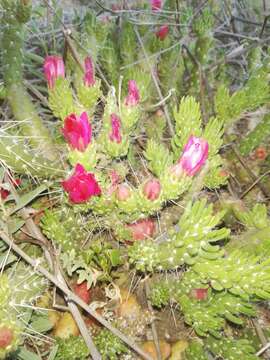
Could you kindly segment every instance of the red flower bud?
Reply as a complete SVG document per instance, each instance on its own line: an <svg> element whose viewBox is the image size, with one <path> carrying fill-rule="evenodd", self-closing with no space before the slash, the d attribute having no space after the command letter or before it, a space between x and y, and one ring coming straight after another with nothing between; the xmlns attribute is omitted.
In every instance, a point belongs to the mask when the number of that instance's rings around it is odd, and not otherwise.
<svg viewBox="0 0 270 360"><path fill-rule="evenodd" d="M88 117L86 112L84 112L79 116L72 114L65 118L64 123L64 128L62 128L62 132L66 140L72 148L82 152L84 152L87 147L91 141L92 133L92 128L89 122Z"/></svg>
<svg viewBox="0 0 270 360"><path fill-rule="evenodd" d="M58 56L47 56L45 59L43 67L44 73L45 76L47 80L48 86L51 90L54 87L56 79L60 77L65 77L65 70L64 63L62 58Z"/></svg>
<svg viewBox="0 0 270 360"><path fill-rule="evenodd" d="M206 300L208 296L208 288L204 289L205 288L199 288L197 289L192 289L190 293L190 296L195 299L198 300Z"/></svg>
<svg viewBox="0 0 270 360"><path fill-rule="evenodd" d="M143 192L147 199L152 201L156 200L159 196L161 191L161 185L158 179L151 179L146 182L143 188Z"/></svg>
<svg viewBox="0 0 270 360"><path fill-rule="evenodd" d="M265 159L267 156L267 152L265 147L258 147L255 151L256 158L260 160L265 160Z"/></svg>
<svg viewBox="0 0 270 360"><path fill-rule="evenodd" d="M86 172L84 168L81 164L77 164L75 168L75 172L71 177L62 182L63 189L68 192L70 201L73 203L81 203L85 202L91 198L92 196L96 196L101 194L101 190L94 176L94 174Z"/></svg>
<svg viewBox="0 0 270 360"><path fill-rule="evenodd" d="M85 58L84 63L85 67L84 80L84 85L90 87L92 87L95 83L95 74L94 65L92 60L90 56L89 56Z"/></svg>
<svg viewBox="0 0 270 360"><path fill-rule="evenodd" d="M151 0L151 7L152 11L156 11L161 10L162 4L162 0Z"/></svg>
<svg viewBox="0 0 270 360"><path fill-rule="evenodd" d="M130 196L131 195L129 187L125 184L122 184L118 185L118 186L116 190L116 197L119 201L123 201L127 200Z"/></svg>
<svg viewBox="0 0 270 360"><path fill-rule="evenodd" d="M0 328L0 349L6 349L11 343L13 339L13 331L7 327L5 326L4 326Z"/></svg>
<svg viewBox="0 0 270 360"><path fill-rule="evenodd" d="M128 95L125 100L125 105L128 106L135 106L139 103L140 97L138 88L135 80L129 80L128 85Z"/></svg>
<svg viewBox="0 0 270 360"><path fill-rule="evenodd" d="M120 130L121 128L121 122L119 117L115 114L111 114L111 122L112 130L110 134L110 140L114 142L119 143L122 141L122 138Z"/></svg>
<svg viewBox="0 0 270 360"><path fill-rule="evenodd" d="M79 297L86 303L89 304L91 299L90 293L90 289L87 288L87 281L85 281L79 284L75 284L73 287L74 293Z"/></svg>
<svg viewBox="0 0 270 360"><path fill-rule="evenodd" d="M144 220L140 220L132 224L128 224L127 227L132 233L132 238L134 241L138 240L142 240L146 238L151 238L153 235L155 231L156 225L155 227L155 222L151 219L142 219Z"/></svg>
<svg viewBox="0 0 270 360"><path fill-rule="evenodd" d="M166 38L169 32L169 26L167 25L163 25L163 27L162 25L156 33L155 32L156 37L160 39L162 41Z"/></svg>

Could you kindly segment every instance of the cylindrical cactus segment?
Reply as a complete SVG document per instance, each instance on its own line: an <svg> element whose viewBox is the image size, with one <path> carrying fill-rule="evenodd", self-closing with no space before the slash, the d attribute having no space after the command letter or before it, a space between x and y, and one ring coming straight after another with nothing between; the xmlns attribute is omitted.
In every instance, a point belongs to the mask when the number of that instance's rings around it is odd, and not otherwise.
<svg viewBox="0 0 270 360"><path fill-rule="evenodd" d="M31 15L30 7L26 1L12 0L1 0L2 10L3 10L1 20L3 24L2 43L2 57L4 80L6 90L7 98L11 107L16 120L20 122L20 127L23 134L29 139L29 143L35 148L40 149L45 157L51 160L55 159L57 155L54 150L51 137L49 132L42 122L42 120L39 116L37 111L23 85L23 44L24 24Z"/></svg>

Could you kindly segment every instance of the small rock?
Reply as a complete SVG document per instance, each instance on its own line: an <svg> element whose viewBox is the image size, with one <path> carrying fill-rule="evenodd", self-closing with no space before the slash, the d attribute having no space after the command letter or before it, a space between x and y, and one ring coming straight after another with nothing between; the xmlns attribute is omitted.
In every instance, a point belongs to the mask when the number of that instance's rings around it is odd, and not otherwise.
<svg viewBox="0 0 270 360"><path fill-rule="evenodd" d="M183 360L183 353L188 346L188 342L185 340L180 340L173 344L172 348L172 352L170 357L169 360Z"/></svg>
<svg viewBox="0 0 270 360"><path fill-rule="evenodd" d="M54 336L64 339L69 337L70 336L78 336L79 334L79 330L75 321L70 313L66 312L65 312L60 319L55 328L53 332Z"/></svg>
<svg viewBox="0 0 270 360"><path fill-rule="evenodd" d="M158 360L158 358L155 345L153 341L147 341L143 343L142 348L143 350L151 356L153 360ZM168 359L171 353L171 348L170 344L162 340L160 340L159 343L161 355L162 360L164 360Z"/></svg>

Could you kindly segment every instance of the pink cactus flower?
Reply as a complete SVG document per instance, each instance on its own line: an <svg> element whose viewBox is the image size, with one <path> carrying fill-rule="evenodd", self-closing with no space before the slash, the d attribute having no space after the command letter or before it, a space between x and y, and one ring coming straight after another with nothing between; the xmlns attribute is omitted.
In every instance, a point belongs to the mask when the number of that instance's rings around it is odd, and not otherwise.
<svg viewBox="0 0 270 360"><path fill-rule="evenodd" d="M151 179L146 182L143 188L143 192L147 199L152 201L156 200L159 196L161 191L161 185L158 179Z"/></svg>
<svg viewBox="0 0 270 360"><path fill-rule="evenodd" d="M125 184L122 184L118 185L118 186L116 190L116 198L120 201L124 201L128 199L130 197L131 193L129 187Z"/></svg>
<svg viewBox="0 0 270 360"><path fill-rule="evenodd" d="M156 11L161 10L162 4L162 0L151 0L151 7L152 11Z"/></svg>
<svg viewBox="0 0 270 360"><path fill-rule="evenodd" d="M155 34L157 38L158 38L162 41L166 38L169 32L169 26L167 25L162 25L159 29Z"/></svg>
<svg viewBox="0 0 270 360"><path fill-rule="evenodd" d="M84 85L88 87L92 87L95 83L95 74L94 65L92 60L90 56L89 56L85 58L84 62L85 68L84 79Z"/></svg>
<svg viewBox="0 0 270 360"><path fill-rule="evenodd" d="M55 85L55 81L60 77L65 77L65 69L63 59L59 56L47 56L45 59L43 67L44 74L48 84L48 86L51 90Z"/></svg>
<svg viewBox="0 0 270 360"><path fill-rule="evenodd" d="M156 227L154 220L150 219L143 219L134 223L126 225L129 230L131 231L132 235L132 240L135 241L153 237Z"/></svg>
<svg viewBox="0 0 270 360"><path fill-rule="evenodd" d="M112 130L110 134L110 140L117 143L121 143L122 139L121 132L120 133L121 126L121 122L119 117L115 114L111 114L111 122Z"/></svg>
<svg viewBox="0 0 270 360"><path fill-rule="evenodd" d="M184 148L182 156L176 165L172 169L172 171L175 175L180 177L183 172L189 176L195 175L202 167L205 163L208 157L208 149L209 147L207 141L201 138L198 138L194 136L190 136L188 141Z"/></svg>
<svg viewBox="0 0 270 360"><path fill-rule="evenodd" d="M135 80L129 80L128 85L128 94L125 100L125 105L128 106L135 106L139 103L140 99L139 89L138 88Z"/></svg>
<svg viewBox="0 0 270 360"><path fill-rule="evenodd" d="M62 132L67 142L68 142L72 149L75 149L81 152L84 152L91 141L92 135L92 128L89 122L87 113L84 112L79 116L72 114L65 118L64 123L64 128L62 128Z"/></svg>
<svg viewBox="0 0 270 360"><path fill-rule="evenodd" d="M101 190L95 178L94 174L90 173L87 173L83 166L80 164L76 164L74 174L66 180L61 183L64 189L69 195L69 200L73 203L83 203L89 200L93 196L97 196L101 194Z"/></svg>

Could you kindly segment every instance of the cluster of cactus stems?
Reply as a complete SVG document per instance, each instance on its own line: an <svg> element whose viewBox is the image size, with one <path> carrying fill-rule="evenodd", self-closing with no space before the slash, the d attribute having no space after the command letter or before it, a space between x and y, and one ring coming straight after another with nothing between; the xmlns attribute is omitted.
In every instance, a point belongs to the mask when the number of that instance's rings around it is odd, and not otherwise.
<svg viewBox="0 0 270 360"><path fill-rule="evenodd" d="M208 360L209 358L208 353L212 354L213 356L217 356L223 359L234 360L240 359L253 360L257 360L260 358L255 355L255 350L254 348L247 339L242 339L226 338L218 340L211 336L207 338L205 343L203 344L195 340L190 345L188 349L185 354L185 360Z"/></svg>
<svg viewBox="0 0 270 360"><path fill-rule="evenodd" d="M264 251L258 251L254 256L253 246L249 242L249 233L270 228L266 213L266 207L257 204L251 211L241 212L236 210L236 214L243 224L248 227L247 234L247 240L244 244L240 239L239 249L230 248L230 243L224 247L231 250L225 257L222 255L206 259L200 258L185 272L181 278L173 278L157 282L152 287L150 297L152 304L159 308L168 304L172 301L177 302L184 315L186 323L192 326L198 335L203 337L209 334L218 339L222 336L221 330L225 328L225 320L239 326L244 325L242 315L250 317L256 316L255 303L264 300L269 300L270 296L269 273L269 260ZM267 237L263 236L258 246L262 250L267 246Z"/></svg>
<svg viewBox="0 0 270 360"><path fill-rule="evenodd" d="M97 279L108 281L113 268L122 264L121 251L128 259L128 265L143 273L170 271L185 269L181 278L163 279L157 284L152 284L150 298L153 305L158 308L173 302L178 303L186 323L193 327L199 337L205 338L204 344L198 341L192 342L185 355L188 360L207 360L207 352L225 359L257 359L254 349L245 341L221 337L227 321L240 326L244 324L243 316L256 317L255 303L270 299L270 262L261 249L266 249L269 224L265 207L259 206L245 213L234 209L235 216L247 227L246 238L261 242L255 256L244 237L235 245L234 237L230 242L230 230L221 225L226 212L213 210L206 199L196 200L196 195L204 188L215 189L226 184L227 177L222 170L223 162L219 152L223 144L223 132L236 120L242 117L245 112L257 109L269 101L268 67L265 63L254 70L244 87L231 94L226 86L219 86L215 98L215 116L204 118L211 105L196 101L202 94L201 69L211 60L208 54L214 40L211 31L214 19L208 6L192 26L197 37L190 50L194 55L185 69L186 56L179 56L180 45L160 54L160 58L150 55L174 44L173 30L165 24L149 34L144 26L137 30L124 16L119 42L113 40L119 35L113 20L103 24L91 13L85 15L81 35L73 34L83 45L75 49L77 56L76 62L69 51L65 64L61 55L47 55L43 68L48 87L48 103L52 114L58 121L56 130L62 139L59 147L44 124L23 85L23 31L31 13L30 1L0 0L3 10L2 58L4 66L4 83L6 95L18 126L19 136L4 128L0 132L0 157L6 167L21 175L30 175L39 179L55 177L62 179L56 186L63 199L62 205L45 211L40 224L43 234L61 250L64 268L69 276L78 275L80 283L86 279L91 286L91 268L103 274ZM18 271L5 271L0 278L0 331L6 331L9 342L0 348L1 360L18 347L23 327L16 310L17 304L31 304L44 290L44 281L33 273L29 275L30 286L18 287L29 268L23 267ZM175 86L177 96L172 100L169 111L174 123L174 134L169 143L150 136L145 146L143 164L146 170L138 175L130 172L129 163L141 126L145 121L145 111L157 98L154 92L152 72L160 79L162 92L168 93ZM127 350L121 341L106 330L97 335L95 341L103 359L116 359ZM170 201L179 201L184 209L178 222L168 228L164 236L158 237L157 219ZM241 154L247 155L262 142L269 132L269 114L250 132L240 145ZM88 349L82 345L82 338L71 338L64 341L59 340L56 359L77 358L79 351L82 359L88 357ZM86 240L90 231L96 233L100 228L108 231L118 241L129 245L118 248L100 238L89 245ZM112 85L106 90L96 71L99 60ZM190 74L190 87L185 96L180 84L187 69ZM138 40L144 38L145 49L138 51ZM160 10L161 4L152 3L153 15Z"/></svg>

